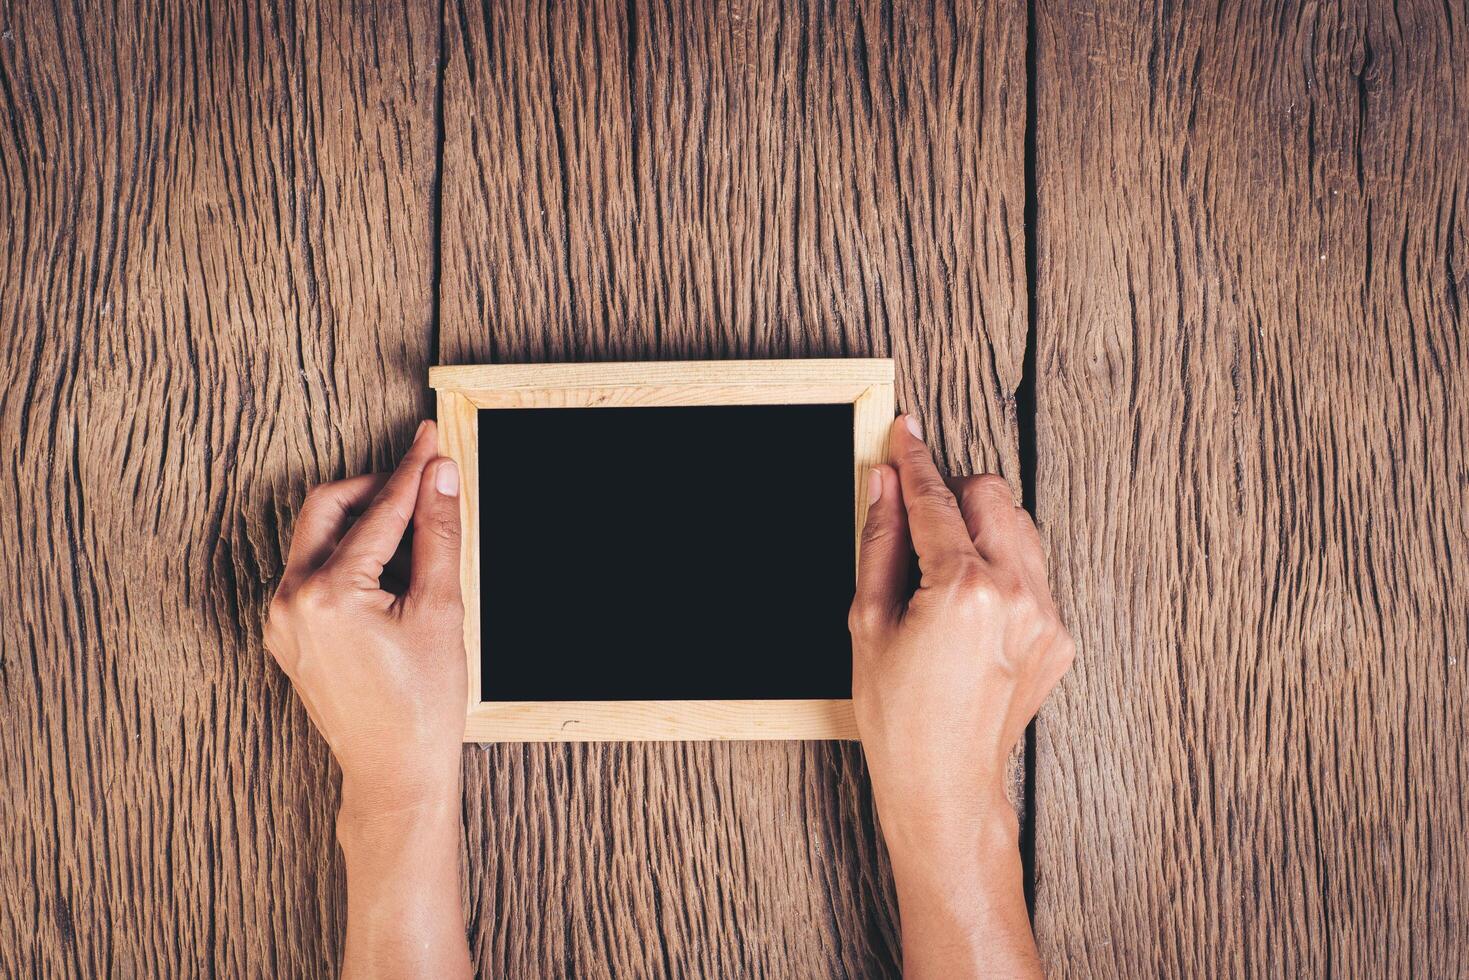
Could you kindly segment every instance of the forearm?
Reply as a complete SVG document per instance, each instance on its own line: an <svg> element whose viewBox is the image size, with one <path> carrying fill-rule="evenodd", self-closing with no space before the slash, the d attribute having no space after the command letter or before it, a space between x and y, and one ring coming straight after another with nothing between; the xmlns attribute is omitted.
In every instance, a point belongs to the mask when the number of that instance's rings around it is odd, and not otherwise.
<svg viewBox="0 0 1469 980"><path fill-rule="evenodd" d="M467 977L471 974L460 899L459 864L459 802L456 794L445 793L439 800L395 812L361 807L351 787L344 785L342 809L338 819L338 837L346 862L348 901L346 948L342 976L420 976Z"/></svg>
<svg viewBox="0 0 1469 980"><path fill-rule="evenodd" d="M904 974L911 980L933 977L1042 977L1025 905L1016 816L1003 800L971 818L921 826L884 826L898 895L902 931Z"/></svg>

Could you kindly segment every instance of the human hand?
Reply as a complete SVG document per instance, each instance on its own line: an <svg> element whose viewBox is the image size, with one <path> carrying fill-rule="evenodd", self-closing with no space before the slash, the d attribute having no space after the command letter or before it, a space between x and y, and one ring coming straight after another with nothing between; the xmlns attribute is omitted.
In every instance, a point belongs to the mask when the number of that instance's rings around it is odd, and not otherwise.
<svg viewBox="0 0 1469 980"><path fill-rule="evenodd" d="M467 690L459 577L459 473L452 460L437 457L436 427L432 421L423 424L395 473L364 475L318 486L309 493L298 517L284 574L269 610L264 639L330 747L342 771L344 815L390 813L450 801L457 807L458 778Z"/></svg>
<svg viewBox="0 0 1469 980"><path fill-rule="evenodd" d="M284 576L270 607L265 636L267 646L291 680L315 726L323 733L342 771L342 799L337 828L347 870L348 896L342 976L471 976L459 894L458 853L458 776L467 692L459 579L459 473L452 460L437 457L436 426L424 421L395 473L360 476L313 488L298 517Z"/></svg>
<svg viewBox="0 0 1469 980"><path fill-rule="evenodd" d="M874 467L851 624L854 641L854 700L858 723L884 822L906 823L909 816L943 820L974 815L978 808L1003 804L1006 759L1043 700L1071 663L1074 646L1061 624L1047 584L1044 554L1036 528L1002 477L991 475L943 480L925 444L906 423L908 417L894 422L890 441L893 466ZM917 552L922 581L910 592L912 550Z"/></svg>
<svg viewBox="0 0 1469 980"><path fill-rule="evenodd" d="M1016 817L1005 795L1006 759L1040 705L1073 660L1073 644L1060 622L1047 584L1044 552L1035 526L1002 478L994 475L943 480L911 416L895 421L890 438L892 466L875 467L870 478L870 507L861 547L856 595L851 611L854 709L902 910L905 974L912 976L1029 975L1039 971L1024 904ZM909 582L914 550L922 577L915 592Z"/></svg>

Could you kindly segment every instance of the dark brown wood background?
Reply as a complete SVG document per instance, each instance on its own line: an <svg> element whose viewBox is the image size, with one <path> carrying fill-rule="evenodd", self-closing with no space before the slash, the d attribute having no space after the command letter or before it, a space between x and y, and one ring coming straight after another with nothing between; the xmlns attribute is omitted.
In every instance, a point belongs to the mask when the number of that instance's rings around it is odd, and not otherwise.
<svg viewBox="0 0 1469 980"><path fill-rule="evenodd" d="M1059 3L887 4L472 3L69 4L0 0L0 571L0 973L7 975L323 975L338 960L344 911L331 760L261 645L258 627L307 485L392 462L427 405L426 368L436 362L892 355L902 407L921 414L949 468L1002 471L1036 508L1080 658L1027 741L1021 791L1037 935L1059 975L1462 976L1469 972L1469 749L1465 749L1469 578L1469 10L1461 3L1227 5ZM471 950L485 976L882 976L898 972L896 910L858 747L831 743L467 748L464 850Z"/></svg>

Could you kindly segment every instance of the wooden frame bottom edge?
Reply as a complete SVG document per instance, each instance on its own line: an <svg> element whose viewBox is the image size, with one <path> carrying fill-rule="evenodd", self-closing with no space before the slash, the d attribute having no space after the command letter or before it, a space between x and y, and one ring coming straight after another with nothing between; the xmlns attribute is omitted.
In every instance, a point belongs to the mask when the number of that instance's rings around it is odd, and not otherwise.
<svg viewBox="0 0 1469 980"><path fill-rule="evenodd" d="M855 740L858 736L850 699L794 699L790 700L478 702L467 713L464 737L465 743L639 741Z"/></svg>

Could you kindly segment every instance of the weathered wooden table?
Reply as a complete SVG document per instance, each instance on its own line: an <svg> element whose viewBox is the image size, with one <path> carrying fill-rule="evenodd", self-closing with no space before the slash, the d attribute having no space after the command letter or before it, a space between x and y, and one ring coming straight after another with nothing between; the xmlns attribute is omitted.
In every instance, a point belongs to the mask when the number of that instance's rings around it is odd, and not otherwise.
<svg viewBox="0 0 1469 980"><path fill-rule="evenodd" d="M1025 835L1039 941L1058 975L1462 976L1469 972L1466 675L1469 647L1469 11L1463 1L1274 5L1136 3L820 4L497 3L0 4L0 461L0 644L0 974L317 975L331 971L343 939L343 878L331 835L335 796L328 754L261 646L259 624L307 485L391 462L428 404L425 370L433 362L890 355L898 360L901 405L921 414L950 468L1003 471L1035 507L1080 657L1025 746ZM836 743L467 748L464 763L466 897L474 960L491 976L875 976L897 972L896 912L857 746Z"/></svg>

